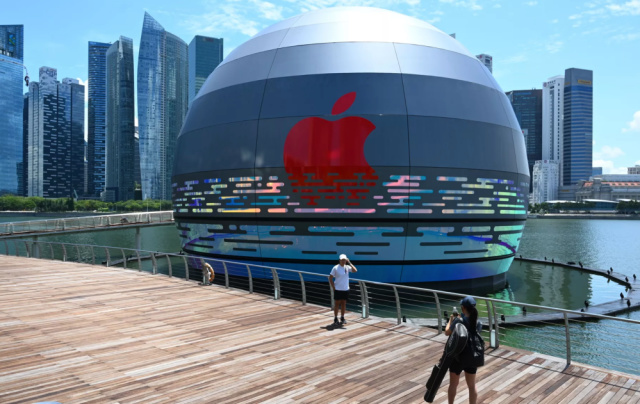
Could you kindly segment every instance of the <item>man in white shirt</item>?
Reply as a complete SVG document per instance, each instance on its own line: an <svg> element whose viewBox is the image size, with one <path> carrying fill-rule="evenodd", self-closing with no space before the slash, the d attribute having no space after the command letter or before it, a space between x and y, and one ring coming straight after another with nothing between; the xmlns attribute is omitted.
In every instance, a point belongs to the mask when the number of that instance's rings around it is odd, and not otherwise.
<svg viewBox="0 0 640 404"><path fill-rule="evenodd" d="M357 268L353 265L345 254L341 254L339 258L339 264L333 267L329 276L329 282L334 292L334 299L335 303L334 310L334 325L343 325L347 323L344 317L346 309L346 305L349 295L349 272L357 272ZM341 315L340 322L338 322L338 309L341 308Z"/></svg>

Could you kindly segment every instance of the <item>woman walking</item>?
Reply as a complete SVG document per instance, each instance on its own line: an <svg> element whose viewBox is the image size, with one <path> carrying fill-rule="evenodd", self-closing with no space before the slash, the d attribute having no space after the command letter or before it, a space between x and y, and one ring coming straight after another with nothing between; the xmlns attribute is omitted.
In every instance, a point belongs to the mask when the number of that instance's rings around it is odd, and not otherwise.
<svg viewBox="0 0 640 404"><path fill-rule="evenodd" d="M467 363L466 364L454 359L451 363L449 370L450 380L448 392L448 403L453 404L455 399L459 382L461 372L464 371L465 377L469 392L469 404L476 404L477 400L476 379L477 367ZM457 323L462 323L467 329L470 336L472 332L481 333L482 323L478 321L478 312L476 308L476 303L474 297L468 296L460 301L462 312L462 317L457 316L457 314L452 314L446 327L445 332L447 336L451 335Z"/></svg>

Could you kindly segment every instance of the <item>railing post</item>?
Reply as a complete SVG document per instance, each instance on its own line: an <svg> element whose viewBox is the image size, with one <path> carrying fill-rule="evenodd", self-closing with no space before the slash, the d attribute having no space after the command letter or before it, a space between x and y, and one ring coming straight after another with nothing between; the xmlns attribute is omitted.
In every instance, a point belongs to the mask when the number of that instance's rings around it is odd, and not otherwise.
<svg viewBox="0 0 640 404"><path fill-rule="evenodd" d="M27 253L27 257L30 258L31 254L30 253L29 246L27 241L24 241L26 253Z"/></svg>
<svg viewBox="0 0 640 404"><path fill-rule="evenodd" d="M492 318L490 310L489 301L485 300L487 311L488 322L490 339L490 346L491 348L495 348L494 338L495 338L493 334L494 333L493 326Z"/></svg>
<svg viewBox="0 0 640 404"><path fill-rule="evenodd" d="M395 286L393 286L393 288L395 296L397 313L397 324L400 325L402 321L401 310L399 294L398 295L397 287Z"/></svg>
<svg viewBox="0 0 640 404"><path fill-rule="evenodd" d="M78 262L82 262L82 260L80 258L80 248L76 243L76 257L78 257Z"/></svg>
<svg viewBox="0 0 640 404"><path fill-rule="evenodd" d="M570 335L569 328L568 317L566 312L564 312L564 322L565 326L566 342L566 354L567 366L571 365L571 352Z"/></svg>
<svg viewBox="0 0 640 404"><path fill-rule="evenodd" d="M500 344L500 328L499 324L497 320L497 316L494 302L491 302L491 306L495 328L495 347L493 348L499 348Z"/></svg>
<svg viewBox="0 0 640 404"><path fill-rule="evenodd" d="M63 262L66 262L67 260L67 253L66 249L65 244L62 244L63 254Z"/></svg>
<svg viewBox="0 0 640 404"><path fill-rule="evenodd" d="M249 285L249 291L251 295L253 292L253 283L251 270L249 265L247 264L246 263L247 273L248 271Z"/></svg>
<svg viewBox="0 0 640 404"><path fill-rule="evenodd" d="M125 254L124 249L120 248L123 259L123 268L126 269L127 267L127 259Z"/></svg>
<svg viewBox="0 0 640 404"><path fill-rule="evenodd" d="M53 245L54 244L50 243L49 244L51 255L51 260L54 260L55 258L54 254Z"/></svg>
<svg viewBox="0 0 640 404"><path fill-rule="evenodd" d="M93 246L89 246L91 247L92 261L92 265L95 265L95 252Z"/></svg>
<svg viewBox="0 0 640 404"><path fill-rule="evenodd" d="M2 240L4 241L5 249L5 255L9 256L7 255L9 255L9 251L8 244L6 240Z"/></svg>
<svg viewBox="0 0 640 404"><path fill-rule="evenodd" d="M188 261L186 256L183 256L183 258L185 266L185 279L188 280L189 280L189 270Z"/></svg>
<svg viewBox="0 0 640 404"><path fill-rule="evenodd" d="M206 273L205 262L203 258L198 259L200 260L202 271L202 284L205 285L209 285L209 278Z"/></svg>
<svg viewBox="0 0 640 404"><path fill-rule="evenodd" d="M299 272L300 282L301 282L302 300L302 304L305 305L306 305L306 289L302 273Z"/></svg>
<svg viewBox="0 0 640 404"><path fill-rule="evenodd" d="M167 254L165 255L168 263L168 269L169 277L172 277L172 266L169 254Z"/></svg>
<svg viewBox="0 0 640 404"><path fill-rule="evenodd" d="M155 255L152 251L150 254L150 255L152 262L152 272L153 274L157 274L157 263Z"/></svg>
<svg viewBox="0 0 640 404"><path fill-rule="evenodd" d="M436 292L433 292L434 297L436 305L437 314L438 322L438 335L442 333L443 319L443 314L441 310L441 307L439 298Z"/></svg>
<svg viewBox="0 0 640 404"><path fill-rule="evenodd" d="M225 275L225 288L228 289L229 289L229 280L228 269L225 261L222 262L223 266Z"/></svg>
<svg viewBox="0 0 640 404"><path fill-rule="evenodd" d="M359 285L360 285L362 304L362 318L368 318L369 316L370 310L369 303L368 290L365 282L363 281L358 281Z"/></svg>
<svg viewBox="0 0 640 404"><path fill-rule="evenodd" d="M139 272L142 271L142 267L140 255L138 250L135 250L137 260L138 264L138 270Z"/></svg>
<svg viewBox="0 0 640 404"><path fill-rule="evenodd" d="M18 257L19 257L19 249L18 247L17 240L14 239L13 242L15 250L15 256Z"/></svg>
<svg viewBox="0 0 640 404"><path fill-rule="evenodd" d="M104 248L106 255L106 266L109 267L110 265L110 256L109 251L107 247L104 247Z"/></svg>
<svg viewBox="0 0 640 404"><path fill-rule="evenodd" d="M330 292L330 296L331 300L330 305L331 303L331 309L333 310L335 306L334 291L334 290L330 283L328 283L329 288Z"/></svg>
<svg viewBox="0 0 640 404"><path fill-rule="evenodd" d="M279 298L280 292L280 288L279 279L277 273L277 272L274 268L270 268L272 272L273 281L274 289L274 300L278 300Z"/></svg>

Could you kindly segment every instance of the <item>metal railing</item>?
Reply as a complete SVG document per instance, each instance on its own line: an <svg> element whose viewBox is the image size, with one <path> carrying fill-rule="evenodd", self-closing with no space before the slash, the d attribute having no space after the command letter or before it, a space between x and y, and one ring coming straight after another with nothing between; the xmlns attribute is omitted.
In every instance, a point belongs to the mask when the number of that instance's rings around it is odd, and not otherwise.
<svg viewBox="0 0 640 404"><path fill-rule="evenodd" d="M52 219L18 222L0 223L0 236L11 236L27 234L39 234L43 233L102 228L116 226L170 222L173 221L173 211L158 211L154 212L144 212L78 217Z"/></svg>
<svg viewBox="0 0 640 404"><path fill-rule="evenodd" d="M636 348L640 343L640 321L597 314L528 304L478 296L474 296L483 326L482 335L492 348L497 348L502 344L566 359L567 367L574 360L592 365L605 367L640 375L640 354ZM4 254L10 255L79 262L118 267L198 281L208 286L208 278L204 269L205 258L195 256L115 247L12 239L4 239ZM348 305L350 311L359 312L364 319L371 315L392 318L399 324L406 322L434 328L441 334L448 319L448 311L459 304L462 294L402 285L397 285L352 278L350 299ZM333 295L327 275L301 271L206 258L216 273L215 283L228 288L242 289L271 296L275 299L286 298L298 300L304 305L311 303L333 308ZM510 321L520 318L517 324Z"/></svg>

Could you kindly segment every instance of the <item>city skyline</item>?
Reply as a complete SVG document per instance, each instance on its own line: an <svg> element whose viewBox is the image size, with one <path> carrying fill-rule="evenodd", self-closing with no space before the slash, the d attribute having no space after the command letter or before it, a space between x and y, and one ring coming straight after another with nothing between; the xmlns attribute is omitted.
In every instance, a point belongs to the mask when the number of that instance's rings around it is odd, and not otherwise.
<svg viewBox="0 0 640 404"><path fill-rule="evenodd" d="M594 96L593 149L593 166L603 166L605 173L626 172L626 168L640 163L640 154L633 151L640 150L640 103L634 95L640 91L640 78L633 68L639 64L640 54L627 51L635 44L640 43L640 31L637 27L640 16L640 6L635 2L625 1L553 4L554 15L547 14L549 1L528 2L516 4L502 1L459 1L421 2L412 0L405 2L382 1L370 4L421 18L447 33L455 32L458 40L472 53L493 55L494 75L505 91L533 88L541 89L544 81L573 67L592 70L598 83ZM63 6L44 13L26 13L19 5L9 5L2 24L23 24L25 28L25 64L32 73L42 66L54 66L64 76L77 78L87 83L87 42L92 41L112 42L121 35L132 37L134 44L134 61L137 65L139 42L142 28L140 21L146 10L158 19L166 29L187 42L196 35L202 35L225 38L225 55L258 31L276 21L322 5L358 5L363 2L321 2L309 1L299 4L257 1L250 3L204 1L190 11L166 1L150 2L115 2L121 5L117 16L109 17L107 5L97 5L95 12L86 14L78 24L53 28L58 13L66 12L79 2L65 1ZM525 21L536 30L519 29Z"/></svg>

